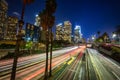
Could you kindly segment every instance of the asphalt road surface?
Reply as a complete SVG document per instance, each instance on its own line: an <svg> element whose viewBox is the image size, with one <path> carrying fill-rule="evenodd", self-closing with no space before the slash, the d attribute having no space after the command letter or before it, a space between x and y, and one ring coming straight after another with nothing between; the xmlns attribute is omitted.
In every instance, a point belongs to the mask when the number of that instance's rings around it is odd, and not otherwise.
<svg viewBox="0 0 120 80"><path fill-rule="evenodd" d="M39 54L41 55L36 55L32 56L24 57L18 59L17 71L16 75L17 73L16 78L18 80L29 80L35 77L40 74L41 74L42 77L45 69L45 54ZM52 61L53 63L52 62L52 67L54 68L59 65L71 58L71 56L73 56L78 53L81 49L82 48L74 47L68 47L61 50L58 50L53 52L53 57L54 57ZM10 79L10 75L12 74L10 74L12 66L13 61L11 58L10 60L6 60L0 61L0 80L8 80Z"/></svg>
<svg viewBox="0 0 120 80"><path fill-rule="evenodd" d="M87 49L88 55L88 67L89 65L93 67L89 67L89 69L90 69L95 72L91 72L95 74L93 75L94 74L91 75L90 73L90 78L91 76L90 80L94 80L93 79L96 74L96 77L97 75L96 80L120 80L120 64L113 60L104 56L97 51L98 50L91 49Z"/></svg>

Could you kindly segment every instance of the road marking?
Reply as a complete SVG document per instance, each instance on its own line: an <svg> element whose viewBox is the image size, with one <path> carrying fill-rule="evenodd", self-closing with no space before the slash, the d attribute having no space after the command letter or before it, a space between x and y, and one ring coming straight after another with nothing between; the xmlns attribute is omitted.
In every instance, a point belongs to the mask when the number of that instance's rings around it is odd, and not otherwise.
<svg viewBox="0 0 120 80"><path fill-rule="evenodd" d="M120 79L116 74L116 72L115 74L112 70L112 72L117 79L120 80Z"/></svg>
<svg viewBox="0 0 120 80"><path fill-rule="evenodd" d="M66 64L70 65L75 59L73 56L72 59Z"/></svg>

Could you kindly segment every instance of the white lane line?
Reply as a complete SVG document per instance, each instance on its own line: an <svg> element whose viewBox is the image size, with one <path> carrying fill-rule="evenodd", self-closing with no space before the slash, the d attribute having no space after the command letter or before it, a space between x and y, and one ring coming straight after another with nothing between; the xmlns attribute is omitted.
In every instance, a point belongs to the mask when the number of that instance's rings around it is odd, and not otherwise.
<svg viewBox="0 0 120 80"><path fill-rule="evenodd" d="M119 69L120 69L120 66L118 65L108 58L102 55L101 56L105 58L103 59L105 59L112 64Z"/></svg>
<svg viewBox="0 0 120 80"><path fill-rule="evenodd" d="M117 79L120 80L120 79L112 70L112 72Z"/></svg>

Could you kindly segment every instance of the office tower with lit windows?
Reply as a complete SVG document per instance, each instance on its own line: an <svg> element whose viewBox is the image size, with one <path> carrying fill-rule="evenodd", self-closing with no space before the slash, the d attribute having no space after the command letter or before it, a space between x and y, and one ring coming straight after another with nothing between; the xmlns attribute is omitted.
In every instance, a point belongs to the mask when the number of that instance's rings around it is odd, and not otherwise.
<svg viewBox="0 0 120 80"><path fill-rule="evenodd" d="M35 21L34 25L40 27L41 31L42 29L42 27L40 25L40 20L41 20L39 15L36 15L35 20Z"/></svg>
<svg viewBox="0 0 120 80"><path fill-rule="evenodd" d="M61 24L63 23L61 23L57 25L56 26L56 40L61 40L71 42L71 38L72 34L71 36L72 31L71 27L73 26L71 25L70 21L64 21L64 25Z"/></svg>
<svg viewBox="0 0 120 80"><path fill-rule="evenodd" d="M18 18L13 16L8 16L8 24L6 30L6 34L4 38L6 40L16 40L17 29L18 27L17 26L18 22Z"/></svg>
<svg viewBox="0 0 120 80"><path fill-rule="evenodd" d="M56 25L56 40L63 40L64 36L63 38L64 33L62 23L58 23L60 24Z"/></svg>
<svg viewBox="0 0 120 80"><path fill-rule="evenodd" d="M34 25L39 26L40 26L40 17L37 15L36 14L35 21Z"/></svg>
<svg viewBox="0 0 120 80"><path fill-rule="evenodd" d="M26 29L25 38L26 36L25 40L28 41L38 42L40 33L40 28L39 27L29 23L27 23L26 25Z"/></svg>
<svg viewBox="0 0 120 80"><path fill-rule="evenodd" d="M37 36L39 36L39 40L37 37L37 41L41 41L44 37L45 39L44 32L42 30L42 26L40 24L41 20L39 15L36 15L35 20L34 27L35 25L35 31L37 27L37 29L39 29L37 32Z"/></svg>
<svg viewBox="0 0 120 80"><path fill-rule="evenodd" d="M77 25L76 25L74 29L74 41L75 43L82 42L82 35L81 30L81 26Z"/></svg>
<svg viewBox="0 0 120 80"><path fill-rule="evenodd" d="M64 40L67 41L71 42L72 32L72 28L71 30L72 27L72 23L71 25L70 21L64 21L64 30L63 28L64 32Z"/></svg>
<svg viewBox="0 0 120 80"><path fill-rule="evenodd" d="M8 5L6 1L4 0L0 0L0 40L3 40L5 35L6 35L6 30L5 32L7 25L7 15Z"/></svg>

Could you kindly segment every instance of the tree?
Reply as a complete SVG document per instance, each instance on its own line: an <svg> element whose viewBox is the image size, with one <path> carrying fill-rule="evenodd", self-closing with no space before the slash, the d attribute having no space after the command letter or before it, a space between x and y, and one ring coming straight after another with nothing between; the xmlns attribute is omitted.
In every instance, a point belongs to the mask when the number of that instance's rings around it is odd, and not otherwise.
<svg viewBox="0 0 120 80"><path fill-rule="evenodd" d="M48 23L51 35L50 33L50 45L51 43L50 50L50 67L49 76L52 76L52 47L53 43L52 45L53 40L52 29L52 28L55 22L55 16L51 15L54 13L55 13L57 5L56 2L56 0L46 0L46 8L49 14L50 14L49 17L49 23Z"/></svg>
<svg viewBox="0 0 120 80"><path fill-rule="evenodd" d="M42 26L44 33L45 31L45 36L46 50L46 59L45 72L44 80L47 80L48 76L48 51L49 47L48 49L49 45L49 39L48 26L48 15L45 9L41 12L40 11L39 17L40 15L41 21L40 25Z"/></svg>
<svg viewBox="0 0 120 80"><path fill-rule="evenodd" d="M27 4L29 4L33 2L35 0L23 0L23 4L22 8L21 19L19 21L19 29L17 37L16 46L15 53L14 54L14 58L12 70L11 75L11 80L15 80L16 74L17 63L19 51L20 45L22 39L22 35L21 31L24 24L23 17L24 19L24 13L26 5Z"/></svg>
<svg viewBox="0 0 120 80"><path fill-rule="evenodd" d="M46 31L46 62L45 73L44 80L47 80L48 76L48 56L49 42L49 36L50 36L49 33L51 30L51 38L50 38L51 40L50 39L51 43L51 46L50 51L51 49L50 54L50 77L51 75L51 71L52 57L52 26L53 26L55 21L55 17L53 15L54 11L55 13L56 7L56 1L54 0L46 0L45 8L42 12L41 11L39 15L41 19L41 23L40 24L43 28L44 31Z"/></svg>
<svg viewBox="0 0 120 80"><path fill-rule="evenodd" d="M98 38L94 41L101 43L103 42L103 38L101 37Z"/></svg>
<svg viewBox="0 0 120 80"><path fill-rule="evenodd" d="M118 40L120 43L120 26L119 24L116 28L117 38L118 36Z"/></svg>
<svg viewBox="0 0 120 80"><path fill-rule="evenodd" d="M119 36L120 34L120 25L117 25L116 28L116 32Z"/></svg>
<svg viewBox="0 0 120 80"><path fill-rule="evenodd" d="M117 40L119 43L120 45L120 25L118 25L116 26L116 30L115 33L116 31Z"/></svg>
<svg viewBox="0 0 120 80"><path fill-rule="evenodd" d="M99 38L100 36L100 31L97 32L98 36Z"/></svg>
<svg viewBox="0 0 120 80"><path fill-rule="evenodd" d="M26 4L30 4L34 2L34 0L23 0L23 3L21 16L21 21L22 19L23 21L24 15Z"/></svg>
<svg viewBox="0 0 120 80"><path fill-rule="evenodd" d="M103 33L102 37L105 43L106 41L107 43L108 38L109 40L109 36L106 31L105 33Z"/></svg>

